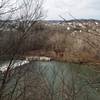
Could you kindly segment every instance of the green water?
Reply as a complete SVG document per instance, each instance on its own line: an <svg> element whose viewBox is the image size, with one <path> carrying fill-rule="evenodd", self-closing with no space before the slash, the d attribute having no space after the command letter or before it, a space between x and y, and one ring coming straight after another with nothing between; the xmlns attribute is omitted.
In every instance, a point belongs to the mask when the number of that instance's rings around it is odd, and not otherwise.
<svg viewBox="0 0 100 100"><path fill-rule="evenodd" d="M60 100L68 100L66 99L71 100L100 100L100 73L98 71L94 70L93 66L84 65L76 64L65 63L53 61L51 62L35 62L35 66L36 66L38 70L39 68L39 72L42 72L42 74L41 76L45 77L45 78L47 81L49 85L51 92L51 93L55 99L55 100L59 100L56 98L60 98ZM59 93L59 91L64 91L61 93Z"/></svg>
<svg viewBox="0 0 100 100"><path fill-rule="evenodd" d="M38 61L34 61L27 65L24 65L23 68L26 66L26 67L30 68L31 72L35 73L36 71L37 75L41 76L41 79L43 79L47 85L49 92L50 97L51 95L51 99L49 100L100 100L100 72L95 70L93 66L79 64L75 64L62 62L52 61L48 62ZM34 76L33 73L32 75ZM30 76L29 78L31 79Z"/></svg>

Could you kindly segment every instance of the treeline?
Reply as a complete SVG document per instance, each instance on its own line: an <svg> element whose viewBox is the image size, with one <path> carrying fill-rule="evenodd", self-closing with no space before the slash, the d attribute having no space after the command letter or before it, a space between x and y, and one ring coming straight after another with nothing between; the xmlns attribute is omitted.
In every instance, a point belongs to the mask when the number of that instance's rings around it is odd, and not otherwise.
<svg viewBox="0 0 100 100"><path fill-rule="evenodd" d="M85 24L84 27L81 23L77 23L71 22L73 23L68 24L68 21L67 23L57 24L47 24L46 22L40 21L38 21L30 27L32 28L26 33L28 34L24 34L24 31L25 27L20 26L15 30L6 31L2 31L0 35L0 55L7 54L12 54L17 48L17 53L20 54L22 54L26 52L37 50L41 50L58 52L71 52L71 54L77 54L78 52L78 56L83 53L87 54L87 55L91 53L91 54L95 54L96 57L99 52L99 48L100 46L98 40L99 42L99 36L98 36L100 32L99 29L100 25L96 26L94 25L95 23L90 24L90 22L87 26L87 23L85 28ZM84 22L86 23L88 22Z"/></svg>
<svg viewBox="0 0 100 100"><path fill-rule="evenodd" d="M1 31L0 34L0 54L8 54L13 52L14 50L14 49L18 49L19 54L20 53L34 49L39 49L43 48L46 42L45 42L47 38L46 35L45 30L45 26L41 24L39 23L41 22L38 22L32 26L30 30L27 34L24 34L24 32L19 32L19 30L21 31L25 30L21 28L23 27L19 26L17 29L13 30L8 30L10 31L5 30ZM18 44L19 46L18 42L19 44L20 42L20 46L17 48L16 47ZM24 39L23 37L24 35Z"/></svg>

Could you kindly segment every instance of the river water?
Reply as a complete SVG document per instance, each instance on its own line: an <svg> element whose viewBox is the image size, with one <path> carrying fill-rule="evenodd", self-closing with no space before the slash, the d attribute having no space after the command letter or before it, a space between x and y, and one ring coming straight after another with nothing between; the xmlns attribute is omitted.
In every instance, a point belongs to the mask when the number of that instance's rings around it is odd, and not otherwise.
<svg viewBox="0 0 100 100"><path fill-rule="evenodd" d="M64 93L65 91L65 97L64 94L63 94L62 98L60 94L59 94L61 98L59 99L64 100L68 99L71 100L100 100L100 72L94 69L94 66L90 66L83 64L85 65L79 64L74 64L61 62L53 61L51 62L35 62L35 65L40 68L40 69L44 75L44 76L48 82L50 87L51 87L52 90L51 91L55 94L61 89ZM69 99L72 98L74 99Z"/></svg>
<svg viewBox="0 0 100 100"><path fill-rule="evenodd" d="M82 64L77 64L69 63L54 61L47 61L49 62L43 61L35 61L31 62L31 65L34 65L35 68L38 73L47 83L49 87L50 92L52 96L52 100L100 100L100 73L99 71L94 69L94 66L90 65ZM28 63L30 62L27 62L24 64Z"/></svg>

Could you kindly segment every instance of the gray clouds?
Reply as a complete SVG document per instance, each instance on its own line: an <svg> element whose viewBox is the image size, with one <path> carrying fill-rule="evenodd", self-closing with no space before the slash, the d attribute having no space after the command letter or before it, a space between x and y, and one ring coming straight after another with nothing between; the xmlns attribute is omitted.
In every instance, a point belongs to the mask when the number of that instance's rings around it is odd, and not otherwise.
<svg viewBox="0 0 100 100"><path fill-rule="evenodd" d="M67 12L69 12L74 16L77 18L83 18L88 19L86 18L100 19L99 16L100 18L100 0L46 0L45 5L44 3L44 7L47 11L48 9L47 18L48 19L52 19L57 20L55 19L60 19L59 16L60 15L67 19L72 19L71 16L69 16Z"/></svg>

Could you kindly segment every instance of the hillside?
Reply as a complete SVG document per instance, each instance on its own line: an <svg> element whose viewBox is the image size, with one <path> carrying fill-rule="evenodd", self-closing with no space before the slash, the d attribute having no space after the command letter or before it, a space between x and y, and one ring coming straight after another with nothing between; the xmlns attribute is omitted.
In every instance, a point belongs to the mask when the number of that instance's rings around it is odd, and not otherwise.
<svg viewBox="0 0 100 100"><path fill-rule="evenodd" d="M100 21L98 20L73 20L69 21L65 21L67 22L61 21L44 21L36 23L31 29L29 33L27 33L26 37L22 42L21 40L21 45L17 48L16 48L16 44L17 44L22 34L19 33L18 30L10 29L13 31L3 31L1 35L2 36L0 39L0 52L1 56L5 54L6 55L12 54L15 49L17 49L18 49L17 55L28 56L47 56L52 58L53 59L71 62L92 62L99 63L100 61L100 39Z"/></svg>

